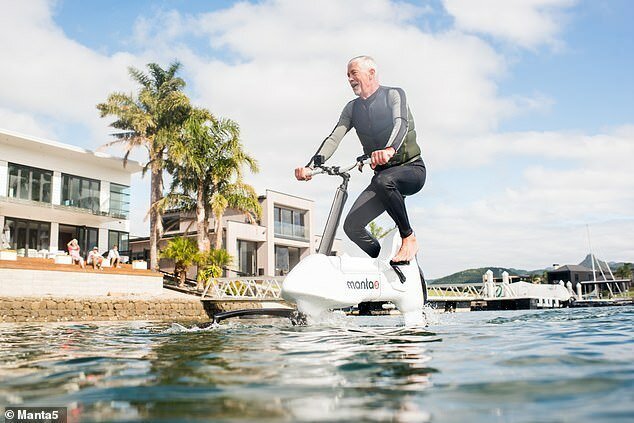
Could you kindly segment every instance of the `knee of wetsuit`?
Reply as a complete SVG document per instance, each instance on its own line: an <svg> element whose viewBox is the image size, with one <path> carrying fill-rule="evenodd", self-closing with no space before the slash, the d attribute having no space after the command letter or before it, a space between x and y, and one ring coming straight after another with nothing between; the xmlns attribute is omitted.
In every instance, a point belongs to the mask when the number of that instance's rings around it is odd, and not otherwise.
<svg viewBox="0 0 634 423"><path fill-rule="evenodd" d="M367 253L371 258L375 258L379 257L381 248L378 242L372 246Z"/></svg>
<svg viewBox="0 0 634 423"><path fill-rule="evenodd" d="M358 232L360 228L358 224L355 223L353 219L350 218L350 216L347 216L344 222L343 227L344 231L349 238L353 239Z"/></svg>
<svg viewBox="0 0 634 423"><path fill-rule="evenodd" d="M394 179L390 176L384 172L378 172L373 178L372 182L375 187L382 189L388 188L394 186Z"/></svg>

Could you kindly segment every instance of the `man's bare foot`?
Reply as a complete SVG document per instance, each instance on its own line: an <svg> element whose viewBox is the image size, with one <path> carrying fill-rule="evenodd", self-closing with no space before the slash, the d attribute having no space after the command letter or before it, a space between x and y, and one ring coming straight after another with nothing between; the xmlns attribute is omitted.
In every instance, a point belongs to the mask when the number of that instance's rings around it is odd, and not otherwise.
<svg viewBox="0 0 634 423"><path fill-rule="evenodd" d="M391 260L395 262L402 261L409 261L413 259L418 251L418 246L416 238L413 233L407 237L402 239L402 244L399 250L396 255Z"/></svg>

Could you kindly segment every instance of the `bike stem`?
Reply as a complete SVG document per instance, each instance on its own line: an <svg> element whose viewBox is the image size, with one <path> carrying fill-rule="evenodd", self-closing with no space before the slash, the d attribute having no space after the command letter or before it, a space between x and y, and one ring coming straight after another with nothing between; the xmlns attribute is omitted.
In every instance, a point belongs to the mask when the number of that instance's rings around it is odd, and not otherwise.
<svg viewBox="0 0 634 423"><path fill-rule="evenodd" d="M338 172L334 173L343 178L343 180L340 186L336 190L331 207L317 252L326 255L331 255L337 228L339 226L344 206L348 196L347 189L348 183L351 175L347 172L340 173Z"/></svg>

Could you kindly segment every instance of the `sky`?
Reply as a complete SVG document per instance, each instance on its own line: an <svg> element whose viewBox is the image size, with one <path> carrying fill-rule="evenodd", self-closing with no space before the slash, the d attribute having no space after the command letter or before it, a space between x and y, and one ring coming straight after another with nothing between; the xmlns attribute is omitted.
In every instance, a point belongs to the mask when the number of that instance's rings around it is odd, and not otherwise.
<svg viewBox="0 0 634 423"><path fill-rule="evenodd" d="M0 81L0 127L94 150L110 140L110 120L100 118L95 106L115 90L130 93L137 90L126 69L154 62L166 66L178 59L193 103L240 123L244 147L259 160L260 172L245 179L262 194L269 189L315 200L318 232L325 221L337 180L325 178L303 183L293 180L293 169L306 163L335 124L344 105L354 97L345 75L349 58L366 53L378 62L380 83L405 89L429 175L423 191L406 199L409 215L421 248L418 257L428 278L435 278L468 268L498 266L532 270L558 264L578 264L589 251L589 239L596 256L613 261L634 261L634 26L634 4L628 0L434 0L427 1L349 0L206 1L162 0L152 1L0 0ZM149 202L149 177L134 176L132 182L131 235L147 235L149 223L144 219ZM361 153L357 136L351 130L329 163L347 164ZM349 205L370 180L370 172L352 175ZM360 249L345 240L347 253L362 256ZM377 222L386 228L394 224L384 215ZM145 160L141 151L134 158Z"/></svg>

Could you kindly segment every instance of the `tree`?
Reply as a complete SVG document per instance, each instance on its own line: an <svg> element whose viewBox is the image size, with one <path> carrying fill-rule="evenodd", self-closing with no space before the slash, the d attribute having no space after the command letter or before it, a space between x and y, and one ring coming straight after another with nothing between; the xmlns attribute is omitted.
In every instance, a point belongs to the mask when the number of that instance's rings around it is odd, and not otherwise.
<svg viewBox="0 0 634 423"><path fill-rule="evenodd" d="M144 175L149 169L151 174L150 187L151 192L149 213L150 225L150 267L155 271L158 267L158 242L162 234L162 213L160 208L153 206L163 198L163 173L166 155L170 145L178 135L181 127L191 112L190 100L182 91L185 85L184 80L176 76L181 64L177 62L173 62L166 71L155 63L147 64L148 73L129 67L129 73L132 79L140 85L139 92L135 95L118 92L110 94L105 102L97 105L101 117L115 116L116 120L109 125L119 131L112 135L118 139L103 146L105 147L121 143L125 148L124 166L131 152L138 147L146 149L148 156L148 161L143 170Z"/></svg>
<svg viewBox="0 0 634 423"><path fill-rule="evenodd" d="M207 282L212 278L219 278L222 274L222 270L233 263L233 257L224 249L215 249L205 252L200 252L198 260L198 266L199 264L197 279L198 284L196 288L201 288L203 283Z"/></svg>
<svg viewBox="0 0 634 423"><path fill-rule="evenodd" d="M396 229L396 226L392 228L387 230L375 223L375 221L373 221L369 223L368 228L370 233L374 238L378 240L383 238L385 237L391 232Z"/></svg>
<svg viewBox="0 0 634 423"><path fill-rule="evenodd" d="M214 163L211 167L209 176L214 187L214 191L211 197L210 206L215 219L215 238L214 247L219 250L222 246L222 218L227 208L230 207L244 213L252 223L261 216L261 207L254 189L249 185L243 182L243 168L246 167L255 174L259 171L257 161L246 152L241 142L239 124L229 119L221 119L213 123L212 130L215 144L218 148L219 153Z"/></svg>
<svg viewBox="0 0 634 423"><path fill-rule="evenodd" d="M209 237L209 220L212 214L215 218L215 249L222 248L222 217L228 207L243 211L252 222L261 215L261 209L255 190L249 185L243 182L243 167L247 166L252 172L257 172L258 168L255 160L245 152L239 138L239 127L234 121L227 119L216 119L209 111L202 109L195 109L184 125L181 136L171 147L168 163L168 168L174 177L170 192L166 198L165 204L177 205L183 210L196 211L197 238L198 246L201 251L208 251L211 247L211 241Z"/></svg>
<svg viewBox="0 0 634 423"><path fill-rule="evenodd" d="M218 181L216 191L213 195L211 201L211 209L214 216L214 224L215 239L214 248L218 249L222 248L222 218L227 208L231 208L239 211L243 213L251 223L255 223L261 214L261 206L259 203L257 195L253 187L240 181L233 182L227 181Z"/></svg>
<svg viewBox="0 0 634 423"><path fill-rule="evenodd" d="M188 268L199 260L199 252L194 240L184 237L175 237L169 241L165 249L161 250L161 257L174 260L174 273L179 279L179 286L183 287L185 283Z"/></svg>
<svg viewBox="0 0 634 423"><path fill-rule="evenodd" d="M196 216L197 244L200 251L208 251L211 244L209 238L209 207L206 195L211 196L209 184L209 169L213 163L218 152L211 134L211 122L215 122L215 118L208 110L196 108L192 112L184 124L180 135L171 147L166 165L167 170L172 174L173 178L169 192L163 201L159 203L159 208L174 207L180 210L194 212Z"/></svg>
<svg viewBox="0 0 634 423"><path fill-rule="evenodd" d="M617 277L621 279L631 279L632 277L632 272L631 263L625 263L618 268L617 268L614 274L616 278Z"/></svg>

